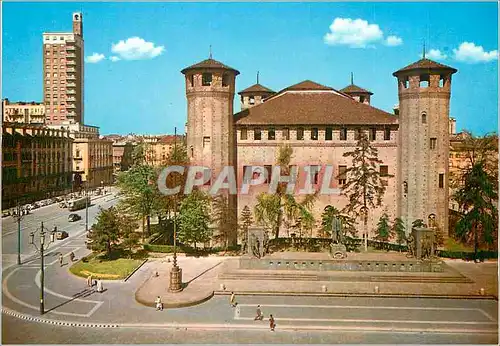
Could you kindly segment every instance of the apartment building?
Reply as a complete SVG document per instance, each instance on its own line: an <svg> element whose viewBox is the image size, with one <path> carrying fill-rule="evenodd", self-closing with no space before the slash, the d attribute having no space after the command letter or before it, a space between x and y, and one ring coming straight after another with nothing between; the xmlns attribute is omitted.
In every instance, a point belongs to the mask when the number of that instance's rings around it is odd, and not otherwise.
<svg viewBox="0 0 500 346"><path fill-rule="evenodd" d="M45 123L45 107L43 103L31 102L10 102L8 98L2 99L2 118L4 122L21 123L27 124L42 125Z"/></svg>

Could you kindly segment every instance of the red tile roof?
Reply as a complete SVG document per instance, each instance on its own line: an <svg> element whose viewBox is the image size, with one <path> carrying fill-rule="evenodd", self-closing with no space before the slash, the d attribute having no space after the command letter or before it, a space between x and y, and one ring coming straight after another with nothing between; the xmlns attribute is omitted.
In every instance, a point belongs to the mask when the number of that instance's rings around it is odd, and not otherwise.
<svg viewBox="0 0 500 346"><path fill-rule="evenodd" d="M416 70L445 70L454 73L458 71L456 69L440 63L424 58L401 69L393 73L393 76L396 76L401 73Z"/></svg>
<svg viewBox="0 0 500 346"><path fill-rule="evenodd" d="M347 94L368 94L373 95L373 93L367 90L353 84L350 85L340 90L341 91Z"/></svg>
<svg viewBox="0 0 500 346"><path fill-rule="evenodd" d="M190 70L203 69L223 69L233 71L237 76L240 72L220 62L210 58L195 64L183 69L181 72L184 74L188 71Z"/></svg>
<svg viewBox="0 0 500 346"><path fill-rule="evenodd" d="M259 94L269 94L274 93L276 92L272 90L259 84L255 84L237 93L240 95L248 93Z"/></svg>
<svg viewBox="0 0 500 346"><path fill-rule="evenodd" d="M316 125L329 124L333 125L390 124L397 124L397 117L389 113L365 104L360 103L332 88L309 81L305 81L282 90L279 94L273 96L263 103L237 113L235 119L238 125ZM298 91L317 91L315 92L299 92L289 93L285 91Z"/></svg>

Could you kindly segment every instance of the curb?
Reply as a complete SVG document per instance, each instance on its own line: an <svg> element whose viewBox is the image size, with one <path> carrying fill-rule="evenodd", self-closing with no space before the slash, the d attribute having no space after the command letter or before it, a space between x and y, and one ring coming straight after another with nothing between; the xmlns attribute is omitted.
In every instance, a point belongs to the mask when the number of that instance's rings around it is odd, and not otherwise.
<svg viewBox="0 0 500 346"><path fill-rule="evenodd" d="M149 260L147 259L145 259L140 265L123 280L123 282L125 282L134 274Z"/></svg>
<svg viewBox="0 0 500 346"><path fill-rule="evenodd" d="M169 303L163 302L163 307L166 308L183 308L198 305L207 301L211 299L214 295L214 290L207 295L202 298L195 300L188 301L175 303ZM153 301L146 301L146 300L139 297L138 296L137 292L136 290L135 299L139 304L149 307L154 308L156 307L156 303Z"/></svg>
<svg viewBox="0 0 500 346"><path fill-rule="evenodd" d="M498 301L498 297L491 295L448 295L426 294L398 294L400 293L386 294L360 293L346 293L338 292L340 293L317 292L286 292L264 291L238 291L232 290L236 295L275 296L302 296L325 297L343 297L347 298L352 297L381 298L415 298L438 299L459 299L482 300L494 300ZM224 291L216 290L213 295L230 295L231 291Z"/></svg>

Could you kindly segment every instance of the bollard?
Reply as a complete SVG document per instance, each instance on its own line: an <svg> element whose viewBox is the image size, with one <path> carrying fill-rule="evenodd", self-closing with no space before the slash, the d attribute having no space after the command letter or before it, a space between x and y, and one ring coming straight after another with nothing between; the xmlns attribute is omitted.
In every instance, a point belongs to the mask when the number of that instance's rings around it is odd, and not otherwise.
<svg viewBox="0 0 500 346"><path fill-rule="evenodd" d="M485 295L485 289L483 288L480 289L480 294L483 295Z"/></svg>
<svg viewBox="0 0 500 346"><path fill-rule="evenodd" d="M323 285L322 288L322 292L327 292L327 288L326 285Z"/></svg>
<svg viewBox="0 0 500 346"><path fill-rule="evenodd" d="M379 292L379 287L377 286L375 286L374 291L377 295Z"/></svg>

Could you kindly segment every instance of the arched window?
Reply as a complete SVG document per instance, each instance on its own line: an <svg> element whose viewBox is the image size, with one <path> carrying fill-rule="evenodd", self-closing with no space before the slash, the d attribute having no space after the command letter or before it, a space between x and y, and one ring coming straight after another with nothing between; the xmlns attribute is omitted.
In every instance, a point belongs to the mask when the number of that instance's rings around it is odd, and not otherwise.
<svg viewBox="0 0 500 346"><path fill-rule="evenodd" d="M421 118L422 124L426 124L427 122L427 118L426 113L422 113Z"/></svg>

